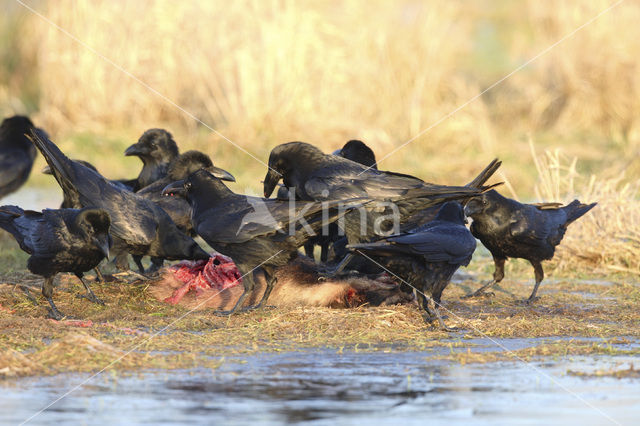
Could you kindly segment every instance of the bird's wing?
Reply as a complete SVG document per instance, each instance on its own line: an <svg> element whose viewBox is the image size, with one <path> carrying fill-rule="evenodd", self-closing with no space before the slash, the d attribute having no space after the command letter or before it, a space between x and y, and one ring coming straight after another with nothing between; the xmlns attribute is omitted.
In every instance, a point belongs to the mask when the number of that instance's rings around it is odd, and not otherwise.
<svg viewBox="0 0 640 426"><path fill-rule="evenodd" d="M45 214L32 211L25 211L24 215L19 217L14 220L14 225L22 237L21 247L30 254L34 254L40 257L53 257L57 253L68 250L71 247L68 236L68 230L64 222L61 218L45 210Z"/></svg>
<svg viewBox="0 0 640 426"><path fill-rule="evenodd" d="M460 225L446 225L434 227L425 232L409 233L388 237L373 243L356 244L350 247L363 249L367 251L390 254L397 253L423 256L427 262L443 262L463 264L467 264L476 247L475 239L465 227Z"/></svg>
<svg viewBox="0 0 640 426"><path fill-rule="evenodd" d="M538 247L544 244L552 231L552 221L549 220L549 216L542 211L538 210L534 205L530 208L523 208L518 210L512 214L509 226L509 232L512 239L519 243Z"/></svg>

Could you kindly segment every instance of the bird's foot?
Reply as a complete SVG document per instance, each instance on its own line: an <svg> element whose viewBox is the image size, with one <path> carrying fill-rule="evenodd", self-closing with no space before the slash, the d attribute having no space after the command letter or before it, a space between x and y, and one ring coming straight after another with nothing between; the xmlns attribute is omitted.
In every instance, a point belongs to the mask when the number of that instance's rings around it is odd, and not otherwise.
<svg viewBox="0 0 640 426"><path fill-rule="evenodd" d="M351 277L355 277L361 275L359 271L355 270L340 270L337 268L335 269L328 269L320 273L319 271L317 281L320 282L325 282L334 279L338 278Z"/></svg>
<svg viewBox="0 0 640 426"><path fill-rule="evenodd" d="M81 294L80 294L75 297L80 298L84 298L94 303L104 306L106 306L105 302L103 301L99 298L92 292L91 293Z"/></svg>
<svg viewBox="0 0 640 426"><path fill-rule="evenodd" d="M218 311L220 310L213 311L213 315L218 316L228 317L237 312L237 310L235 309L229 309L231 310L222 311Z"/></svg>
<svg viewBox="0 0 640 426"><path fill-rule="evenodd" d="M524 300L523 303L527 305L530 305L539 300L540 298L539 296L535 296L533 297L529 297L529 298Z"/></svg>
<svg viewBox="0 0 640 426"><path fill-rule="evenodd" d="M67 317L61 313L58 309L54 307L49 307L48 312L47 318L53 319L58 321L62 320Z"/></svg>

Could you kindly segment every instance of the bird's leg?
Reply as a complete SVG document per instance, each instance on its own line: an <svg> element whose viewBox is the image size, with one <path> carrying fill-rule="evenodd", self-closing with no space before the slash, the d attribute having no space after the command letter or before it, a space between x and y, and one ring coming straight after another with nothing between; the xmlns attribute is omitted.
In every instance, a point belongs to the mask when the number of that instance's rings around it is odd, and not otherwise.
<svg viewBox="0 0 640 426"><path fill-rule="evenodd" d="M153 275L158 273L158 272L162 267L164 262L163 258L156 257L152 257L151 260L151 265L146 272L147 275Z"/></svg>
<svg viewBox="0 0 640 426"><path fill-rule="evenodd" d="M140 274L144 275L145 274L145 270L143 265L142 262L142 256L136 255L132 255L134 262L138 268Z"/></svg>
<svg viewBox="0 0 640 426"><path fill-rule="evenodd" d="M328 259L329 245L330 244L326 241L323 241L321 245L321 252L320 259L322 263L326 263Z"/></svg>
<svg viewBox="0 0 640 426"><path fill-rule="evenodd" d="M45 277L42 289L42 293L48 302L50 306L48 317L57 320L61 320L65 317L57 308L53 301L53 276Z"/></svg>
<svg viewBox="0 0 640 426"><path fill-rule="evenodd" d="M535 284L532 292L530 296L526 301L527 304L533 303L540 298L536 296L536 294L540 284L544 277L544 272L540 261L534 261L530 260L530 262L534 268L535 280Z"/></svg>
<svg viewBox="0 0 640 426"><path fill-rule="evenodd" d="M348 253L339 264L338 264L336 268L325 273L319 274L318 281L323 281L334 277L339 275L345 268L350 262L354 255L353 253Z"/></svg>
<svg viewBox="0 0 640 426"><path fill-rule="evenodd" d="M267 283L265 291L261 300L255 307L254 309L257 309L262 307L263 303L266 303L277 281L277 277L275 275L273 276L269 276L267 280Z"/></svg>
<svg viewBox="0 0 640 426"><path fill-rule="evenodd" d="M76 275L80 280L84 286L87 292L86 295L81 295L78 297L83 297L94 303L99 304L104 306L105 304L102 300L97 297L90 288L89 286L84 279L82 273L76 273Z"/></svg>
<svg viewBox="0 0 640 426"><path fill-rule="evenodd" d="M452 332L458 330L455 328L447 327L442 316L439 311L438 303L437 303L430 297L426 295L422 292L416 291L416 297L418 304L423 310L423 318L426 324L431 325L436 318L440 326L444 331Z"/></svg>
<svg viewBox="0 0 640 426"><path fill-rule="evenodd" d="M223 311L215 311L214 314L221 316L228 316L234 313L243 305L244 301L248 295L252 293L254 288L254 280L253 273L250 273L244 276L243 281L244 291L234 306L231 310Z"/></svg>
<svg viewBox="0 0 640 426"><path fill-rule="evenodd" d="M495 268L493 276L493 280L488 282L472 293L464 296L461 298L469 298L478 296L484 293L486 289L495 284L501 282L504 277L504 267L506 259L504 258L500 258L493 256Z"/></svg>
<svg viewBox="0 0 640 426"><path fill-rule="evenodd" d="M312 242L308 242L303 245L303 246L305 253L306 256L311 258L311 259L315 260L314 253L314 243Z"/></svg>

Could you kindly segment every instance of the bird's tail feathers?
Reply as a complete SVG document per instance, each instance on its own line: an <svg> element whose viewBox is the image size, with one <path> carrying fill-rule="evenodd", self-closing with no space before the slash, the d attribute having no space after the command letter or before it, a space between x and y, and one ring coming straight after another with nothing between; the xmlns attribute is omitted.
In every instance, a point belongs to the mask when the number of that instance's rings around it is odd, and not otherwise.
<svg viewBox="0 0 640 426"><path fill-rule="evenodd" d="M502 163L499 159L494 159L491 163L482 170L479 175L466 185L464 186L475 188L481 188L485 182L489 180L494 173L498 170ZM492 187L497 185L493 185Z"/></svg>
<svg viewBox="0 0 640 426"><path fill-rule="evenodd" d="M566 206L562 208L566 212L567 216L567 224L568 224L576 220L585 214L597 205L597 203L585 204L581 203L579 200L575 200Z"/></svg>

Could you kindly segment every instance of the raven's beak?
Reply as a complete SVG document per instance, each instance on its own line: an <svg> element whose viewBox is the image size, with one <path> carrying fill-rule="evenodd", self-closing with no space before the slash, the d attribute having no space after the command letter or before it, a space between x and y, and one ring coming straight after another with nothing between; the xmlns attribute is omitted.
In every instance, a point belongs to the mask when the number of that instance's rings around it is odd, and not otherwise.
<svg viewBox="0 0 640 426"><path fill-rule="evenodd" d="M185 195L184 184L185 180L179 180L169 184L163 189L162 194L164 196L179 196L184 197Z"/></svg>
<svg viewBox="0 0 640 426"><path fill-rule="evenodd" d="M42 169L42 173L44 174L51 175L53 174L49 165L47 165Z"/></svg>
<svg viewBox="0 0 640 426"><path fill-rule="evenodd" d="M279 181L281 177L279 173L272 169L269 169L265 177L263 187L264 185L264 197L269 198L273 192Z"/></svg>
<svg viewBox="0 0 640 426"><path fill-rule="evenodd" d="M473 204L467 204L464 208L464 213L466 218L473 217L471 216L479 212L479 209Z"/></svg>
<svg viewBox="0 0 640 426"><path fill-rule="evenodd" d="M108 239L104 241L100 241L99 239L94 237L93 239L94 243L101 251L104 255L107 260L109 259L109 243Z"/></svg>
<svg viewBox="0 0 640 426"><path fill-rule="evenodd" d="M125 150L124 155L127 156L139 156L147 153L146 149L142 146L141 146L137 143L130 146Z"/></svg>
<svg viewBox="0 0 640 426"><path fill-rule="evenodd" d="M225 170L214 166L211 167L207 170L215 177L221 180L226 181L234 182L236 181L234 176Z"/></svg>
<svg viewBox="0 0 640 426"><path fill-rule="evenodd" d="M332 155L341 156L342 156L342 149L338 149L331 153Z"/></svg>

